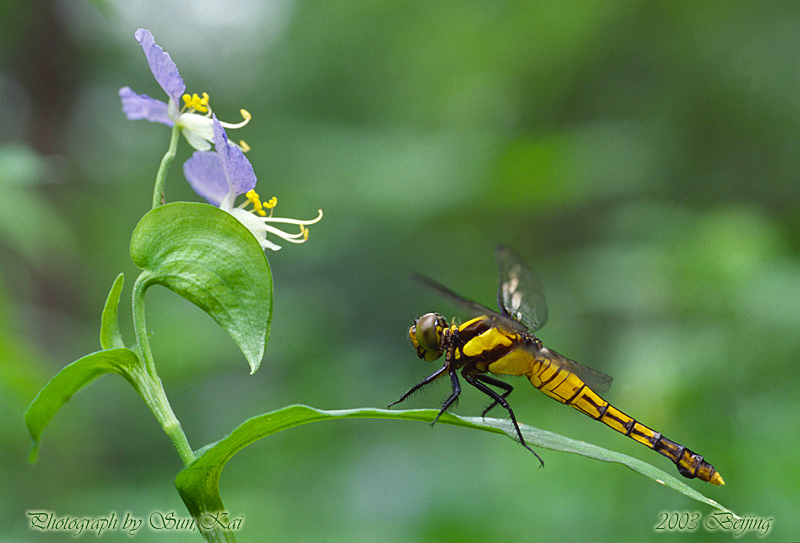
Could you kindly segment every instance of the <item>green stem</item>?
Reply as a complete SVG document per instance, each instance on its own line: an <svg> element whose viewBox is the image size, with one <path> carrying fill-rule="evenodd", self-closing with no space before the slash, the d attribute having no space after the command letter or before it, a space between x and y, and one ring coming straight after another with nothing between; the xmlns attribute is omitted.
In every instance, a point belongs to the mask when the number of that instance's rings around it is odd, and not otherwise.
<svg viewBox="0 0 800 543"><path fill-rule="evenodd" d="M140 356L144 362L143 373L137 377L135 385L141 396L173 443L186 468L197 459L179 422L175 415L168 400L162 383L157 373L146 329L145 316L144 295L151 283L152 277L147 271L143 271L134 283L132 299L134 328L139 348ZM218 525L214 525L210 530L201 529L201 534L205 542L214 543L235 543L235 538L232 532L224 529ZM201 520L206 511L201 510L195 517L197 523Z"/></svg>
<svg viewBox="0 0 800 543"><path fill-rule="evenodd" d="M150 275L144 270L137 278L134 284L132 296L133 322L134 329L141 355L144 362L146 370L150 377L153 378L157 376L154 361L147 334L145 319L144 294L149 285Z"/></svg>
<svg viewBox="0 0 800 543"><path fill-rule="evenodd" d="M162 198L163 198L167 172L176 154L178 139L182 128L176 123L173 127L169 148L162 159L157 173L153 196L152 205L153 209L162 204Z"/></svg>
<svg viewBox="0 0 800 543"><path fill-rule="evenodd" d="M146 374L141 380L139 393L173 443L179 455L185 466L190 465L196 458L179 421L175 415L168 400L162 383L157 373L146 329L144 305L144 294L149 285L150 275L146 272L142 272L137 279L133 288L133 322L140 353L143 360Z"/></svg>

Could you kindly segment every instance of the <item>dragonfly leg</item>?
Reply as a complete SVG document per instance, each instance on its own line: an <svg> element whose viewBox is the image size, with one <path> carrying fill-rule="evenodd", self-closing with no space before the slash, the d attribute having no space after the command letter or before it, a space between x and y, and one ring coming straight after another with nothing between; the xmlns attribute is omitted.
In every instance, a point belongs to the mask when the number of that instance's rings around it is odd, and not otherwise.
<svg viewBox="0 0 800 543"><path fill-rule="evenodd" d="M496 403L501 405L509 414L513 425L515 429L520 442L524 447L534 454L543 468L544 462L534 450L527 445L519 427L512 409L505 398L474 377L467 374L462 374L469 384L491 397Z"/></svg>
<svg viewBox="0 0 800 543"><path fill-rule="evenodd" d="M504 390L504 391L501 395L502 398L506 398L513 390L513 386L501 380L482 374L477 374L475 378L489 385L491 385ZM483 417L500 402L493 400L493 402L483 411L481 416Z"/></svg>
<svg viewBox="0 0 800 543"><path fill-rule="evenodd" d="M457 400L461 390L460 384L458 380L457 374L455 369L451 369L449 372L452 388L452 392L444 402L440 411L430 426L433 426L444 412Z"/></svg>
<svg viewBox="0 0 800 543"><path fill-rule="evenodd" d="M389 408L394 405L402 402L408 398L411 395L420 389L433 381L442 375L446 372L448 368L448 364L447 364L424 379L419 383L415 385L404 394L396 401L390 404L387 408Z"/></svg>

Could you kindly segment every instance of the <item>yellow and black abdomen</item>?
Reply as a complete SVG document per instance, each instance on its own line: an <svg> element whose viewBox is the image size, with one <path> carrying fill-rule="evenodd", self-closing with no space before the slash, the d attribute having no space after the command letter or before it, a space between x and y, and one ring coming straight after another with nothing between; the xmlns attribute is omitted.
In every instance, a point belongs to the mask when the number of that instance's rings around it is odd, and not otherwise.
<svg viewBox="0 0 800 543"><path fill-rule="evenodd" d="M697 478L716 485L724 485L724 480L712 465L704 461L702 456L695 453L683 446L668 439L661 434L642 424L613 406L595 392L575 374L571 372L553 359L535 357L530 373L526 375L535 387L557 401L569 405L600 422L667 457L674 463L681 474L688 478Z"/></svg>
<svg viewBox="0 0 800 543"><path fill-rule="evenodd" d="M545 347L535 337L502 329L493 325L490 319L484 316L475 318L458 327L459 346L454 354L454 365L458 367L471 366L480 372L490 372L497 375L511 375L526 376L537 389L559 402L570 406L670 459L682 475L688 478L697 478L716 485L724 485L723 479L710 464L704 461L702 456L652 430L616 408L602 398L571 369L579 370L580 365Z"/></svg>

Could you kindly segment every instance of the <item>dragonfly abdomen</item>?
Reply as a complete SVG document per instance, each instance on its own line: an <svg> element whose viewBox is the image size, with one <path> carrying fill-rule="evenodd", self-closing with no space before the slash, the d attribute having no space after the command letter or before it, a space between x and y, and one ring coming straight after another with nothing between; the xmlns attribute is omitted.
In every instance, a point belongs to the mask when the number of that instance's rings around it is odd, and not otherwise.
<svg viewBox="0 0 800 543"><path fill-rule="evenodd" d="M725 482L712 465L703 460L703 456L697 454L685 447L668 439L661 434L642 424L613 406L594 391L575 374L559 367L547 363L538 365L537 370L527 375L533 386L557 401L569 405L590 417L603 423L618 432L627 436L670 459L676 466L681 475L688 478L697 478L716 485L721 485Z"/></svg>

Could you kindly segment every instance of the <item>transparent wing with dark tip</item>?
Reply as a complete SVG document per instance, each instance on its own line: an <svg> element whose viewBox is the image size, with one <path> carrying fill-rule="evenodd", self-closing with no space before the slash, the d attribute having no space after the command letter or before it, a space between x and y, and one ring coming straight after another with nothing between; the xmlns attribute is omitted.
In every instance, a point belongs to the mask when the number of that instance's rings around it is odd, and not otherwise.
<svg viewBox="0 0 800 543"><path fill-rule="evenodd" d="M550 361L558 367L575 374L585 383L597 393L602 393L608 390L613 380L611 376L602 372L583 365L577 362L567 358L557 352L547 348L538 349L535 345L526 345L525 348L531 355L537 358L545 358Z"/></svg>
<svg viewBox="0 0 800 543"><path fill-rule="evenodd" d="M499 271L498 304L503 314L524 324L532 333L543 327L547 320L548 314L543 288L540 282L518 254L511 249L503 245L498 245L496 249L496 257Z"/></svg>
<svg viewBox="0 0 800 543"><path fill-rule="evenodd" d="M528 332L524 324L501 314L481 304L463 297L444 286L434 280L422 275L414 274L413 279L422 285L432 290L446 299L455 307L472 317L486 316L493 320L497 326L513 331L522 332Z"/></svg>

